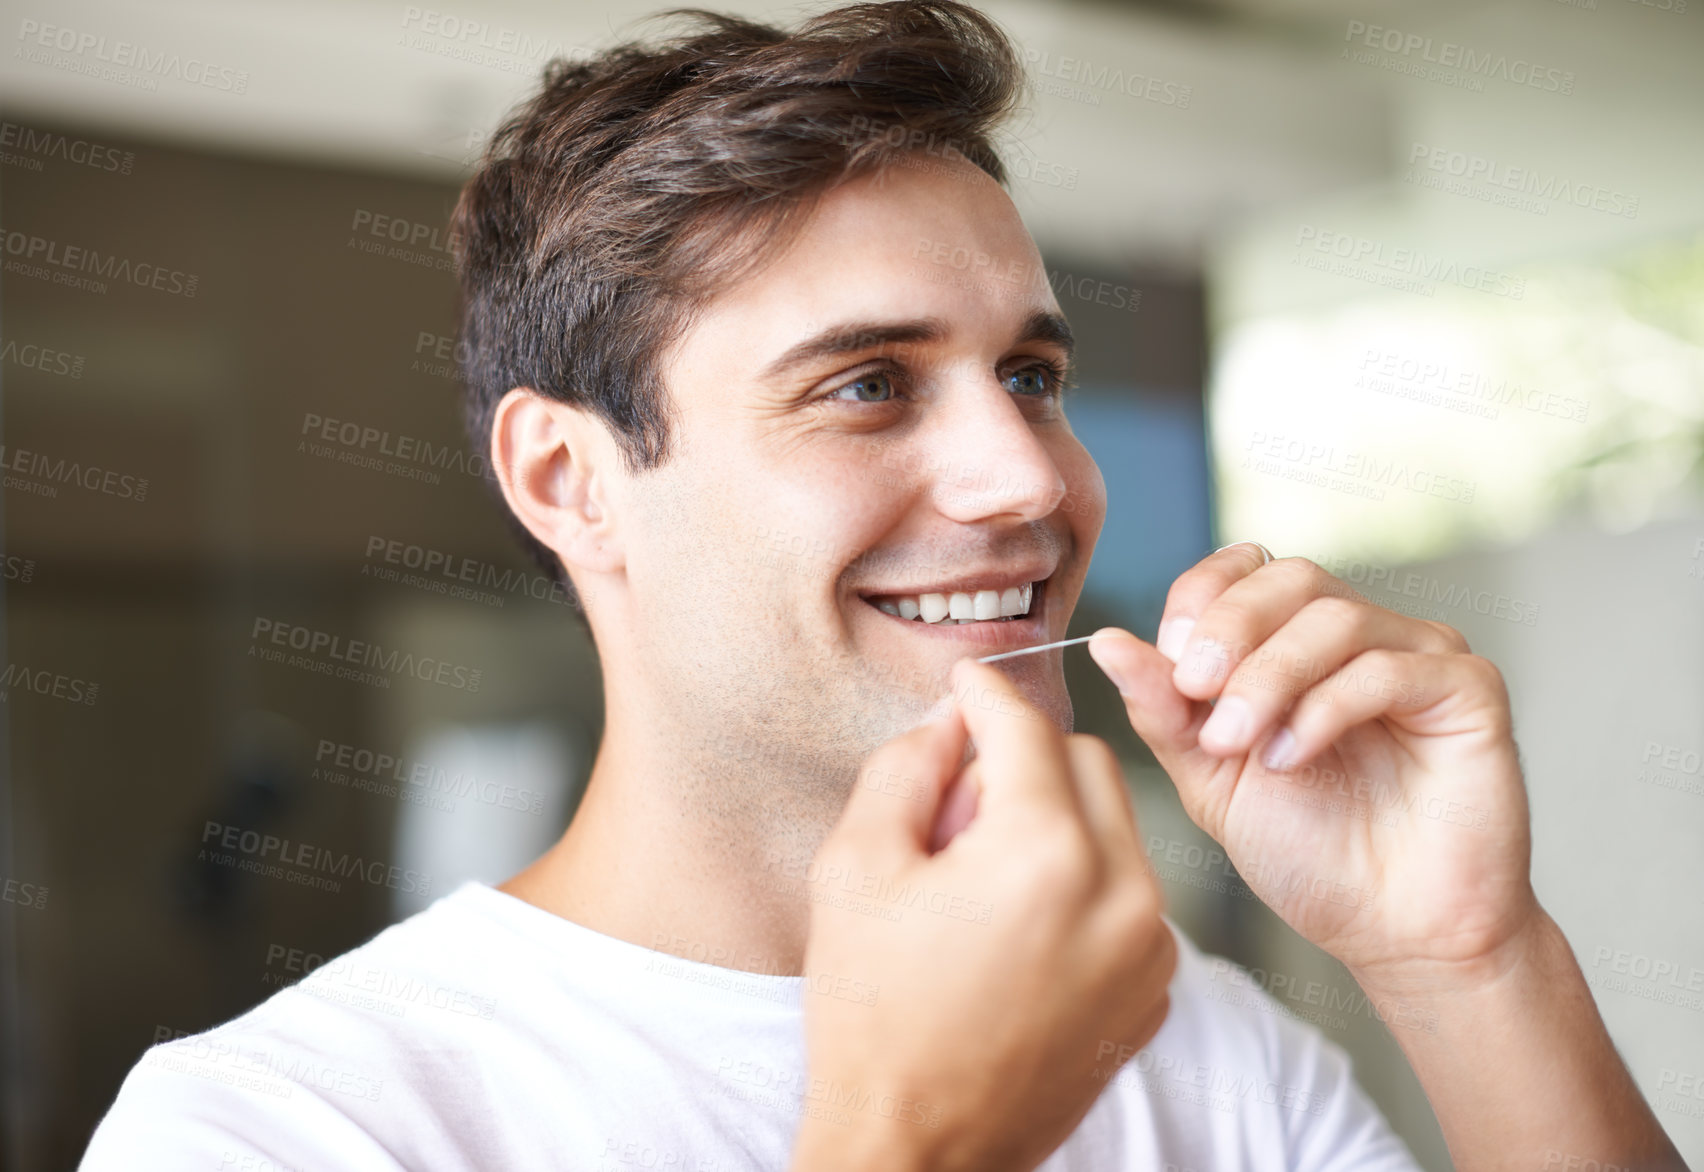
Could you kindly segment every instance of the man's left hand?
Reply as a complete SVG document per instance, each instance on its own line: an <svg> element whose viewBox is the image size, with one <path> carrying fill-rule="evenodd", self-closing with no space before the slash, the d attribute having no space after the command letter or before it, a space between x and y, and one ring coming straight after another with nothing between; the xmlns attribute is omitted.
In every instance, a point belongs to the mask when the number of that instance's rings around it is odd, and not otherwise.
<svg viewBox="0 0 1704 1172"><path fill-rule="evenodd" d="M1266 560L1259 546L1243 543L1217 551L1180 576L1170 590L1155 647L1116 627L1097 632L1089 647L1095 659L1121 689L1133 726L1171 776L1192 819L1222 845L1246 883L1290 925L1362 976L1396 977L1414 964L1463 974L1495 968L1540 912L1529 881L1529 816L1504 683L1495 665L1471 653L1464 637L1451 627L1380 608L1306 558Z"/></svg>

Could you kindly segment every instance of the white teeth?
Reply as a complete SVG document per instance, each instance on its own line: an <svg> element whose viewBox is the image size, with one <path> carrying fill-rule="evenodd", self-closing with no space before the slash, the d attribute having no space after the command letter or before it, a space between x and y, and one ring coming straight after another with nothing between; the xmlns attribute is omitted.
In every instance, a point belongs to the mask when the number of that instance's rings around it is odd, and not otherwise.
<svg viewBox="0 0 1704 1172"><path fill-rule="evenodd" d="M1020 587L1008 587L1002 591L990 589L973 591L924 593L916 596L894 596L875 603L883 612L907 620L920 620L931 624L942 623L954 624L991 621L1020 617L1029 613L1033 597L1033 582Z"/></svg>

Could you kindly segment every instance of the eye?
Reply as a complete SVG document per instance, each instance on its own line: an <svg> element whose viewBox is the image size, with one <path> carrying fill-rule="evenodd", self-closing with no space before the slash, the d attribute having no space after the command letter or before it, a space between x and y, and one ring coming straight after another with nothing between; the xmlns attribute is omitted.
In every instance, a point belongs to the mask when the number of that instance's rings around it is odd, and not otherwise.
<svg viewBox="0 0 1704 1172"><path fill-rule="evenodd" d="M1015 394L1031 397L1043 397L1060 394L1064 390L1065 373L1057 363L1050 361L1041 361L1021 368L1006 375L1007 386Z"/></svg>
<svg viewBox="0 0 1704 1172"><path fill-rule="evenodd" d="M898 392L893 375L886 371L872 371L845 384L826 395L826 399L839 401L880 403L894 401Z"/></svg>

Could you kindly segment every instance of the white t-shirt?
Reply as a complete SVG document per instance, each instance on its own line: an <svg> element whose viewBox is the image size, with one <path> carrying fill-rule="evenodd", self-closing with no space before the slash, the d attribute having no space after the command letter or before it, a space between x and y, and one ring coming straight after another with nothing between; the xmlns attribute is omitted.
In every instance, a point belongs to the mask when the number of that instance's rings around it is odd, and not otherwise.
<svg viewBox="0 0 1704 1172"><path fill-rule="evenodd" d="M589 1172L785 1170L802 1112L844 1119L854 1110L877 1110L928 1125L927 1105L846 1101L842 1089L808 1077L803 1039L800 977L754 974L688 961L595 932L483 884L469 883L220 1027L150 1048L130 1073L84 1154L82 1172L463 1169L571 1169ZM1167 1020L1150 1045L1127 1060L1076 1130L1041 1167L1047 1172L1227 1172L1235 1169L1418 1170L1407 1151L1353 1080L1345 1054L1311 1028L1286 1018L1275 1001L1177 934L1180 953Z"/></svg>

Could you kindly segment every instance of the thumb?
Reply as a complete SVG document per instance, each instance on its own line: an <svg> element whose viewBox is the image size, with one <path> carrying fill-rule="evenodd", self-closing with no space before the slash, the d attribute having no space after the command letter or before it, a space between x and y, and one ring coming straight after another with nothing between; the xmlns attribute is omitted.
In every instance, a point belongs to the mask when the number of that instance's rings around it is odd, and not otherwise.
<svg viewBox="0 0 1704 1172"><path fill-rule="evenodd" d="M1110 626L1094 632L1087 646L1091 656L1117 688L1124 700L1133 729L1152 750L1161 766L1178 782L1185 782L1197 770L1215 768L1220 762L1200 749L1197 735L1212 707L1206 701L1195 701L1177 691L1172 681L1175 664L1150 644L1124 630Z"/></svg>
<svg viewBox="0 0 1704 1172"><path fill-rule="evenodd" d="M921 724L877 749L860 766L858 776L835 833L840 842L853 847L873 865L896 865L927 853L944 789L961 768L970 736L960 713L954 708L944 716Z"/></svg>

